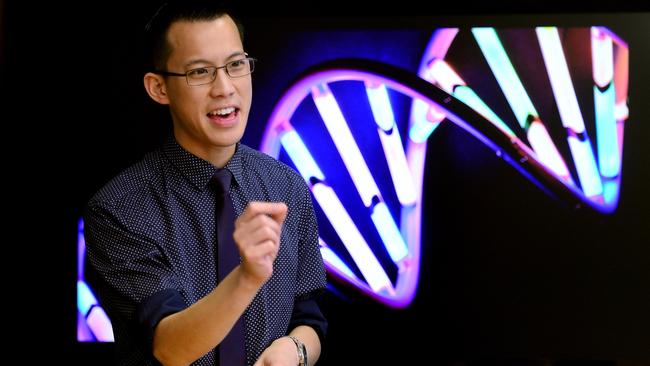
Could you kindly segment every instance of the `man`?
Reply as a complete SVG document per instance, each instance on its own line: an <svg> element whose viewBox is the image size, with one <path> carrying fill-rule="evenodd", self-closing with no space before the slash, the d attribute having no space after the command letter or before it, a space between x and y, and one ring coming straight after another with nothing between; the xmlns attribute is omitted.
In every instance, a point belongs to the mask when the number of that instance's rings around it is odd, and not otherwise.
<svg viewBox="0 0 650 366"><path fill-rule="evenodd" d="M97 193L89 203L85 218L88 259L96 278L95 285L114 326L118 363L122 365L144 365L159 362L165 365L213 365L240 361L223 361L234 354L226 345L235 343L245 350L245 365L285 365L312 364L318 359L327 324L314 299L325 287L325 274L318 246L317 228L309 190L300 176L285 165L239 143L245 129L252 98L251 74L255 60L244 51L240 28L230 15L215 4L181 1L164 5L148 25L148 35L152 44L153 69L144 76L144 87L153 100L170 108L173 124L173 137L160 149L145 156L143 160L121 173ZM216 277L227 255L221 253L236 246L238 264L223 278ZM234 232L224 234L220 223L229 216L220 211L221 204L232 208L236 217ZM227 176L230 181L225 187L212 189L215 176Z"/></svg>

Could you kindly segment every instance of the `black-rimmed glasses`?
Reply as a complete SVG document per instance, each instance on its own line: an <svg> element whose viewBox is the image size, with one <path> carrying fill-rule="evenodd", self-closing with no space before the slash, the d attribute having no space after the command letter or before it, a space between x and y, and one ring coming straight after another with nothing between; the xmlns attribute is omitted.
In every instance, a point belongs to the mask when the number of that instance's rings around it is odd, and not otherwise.
<svg viewBox="0 0 650 366"><path fill-rule="evenodd" d="M256 59L251 57L244 58L231 61L222 66L208 66L191 69L184 73L176 73L163 70L154 70L153 73L154 73L166 76L185 76L188 86L197 86L212 83L216 78L217 71L220 69L225 69L227 75L232 78L242 77L251 74L254 70Z"/></svg>

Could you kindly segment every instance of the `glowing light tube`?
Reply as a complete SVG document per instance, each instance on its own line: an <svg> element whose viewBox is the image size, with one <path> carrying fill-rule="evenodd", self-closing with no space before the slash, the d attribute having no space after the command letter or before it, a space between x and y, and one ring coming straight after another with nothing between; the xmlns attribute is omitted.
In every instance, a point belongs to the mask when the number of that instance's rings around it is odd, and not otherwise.
<svg viewBox="0 0 650 366"><path fill-rule="evenodd" d="M494 28L473 28L472 32L498 83L503 92L521 127L526 131L528 139L539 160L567 183L573 184L570 174L565 163L543 124L539 120L539 116L532 103L524 87L506 53ZM531 118L538 123L529 122ZM536 124L532 132L533 124Z"/></svg>
<svg viewBox="0 0 650 366"><path fill-rule="evenodd" d="M377 186L353 137L348 125L345 120L336 100L326 84L321 84L312 90L312 95L321 116L357 189L366 207L372 207L373 201L373 197L377 197L382 201L381 195ZM384 241L384 245L390 253L394 252L399 259L399 251L395 252L393 248L396 245L404 245L402 240L398 243ZM380 227L376 221L375 226L380 233L385 229Z"/></svg>
<svg viewBox="0 0 650 366"><path fill-rule="evenodd" d="M354 281L358 281L358 279L351 269L342 261L338 255L327 246L321 244L320 250L324 260L330 266L334 268L341 274L345 276L349 279Z"/></svg>
<svg viewBox="0 0 650 366"><path fill-rule="evenodd" d="M92 332L93 336L99 341L104 342L110 342L114 341L113 336L112 326L108 317L104 311L99 305L97 300L91 290L84 281L80 280L77 283L77 305L80 315L83 316L88 327Z"/></svg>
<svg viewBox="0 0 650 366"><path fill-rule="evenodd" d="M316 178L321 181L325 180L324 174L322 172L304 144L304 143L296 131L292 129L284 133L280 139L282 145L303 178L308 182L309 182L312 177Z"/></svg>
<svg viewBox="0 0 650 366"><path fill-rule="evenodd" d="M572 136L568 136L570 149L577 170L579 179L586 196L591 196L602 193L602 182L596 166L595 157L589 138L585 131L584 122L573 86L557 29L553 27L537 27L536 31L545 64L562 122L564 127L570 129L577 134L584 134L584 141L579 140Z"/></svg>
<svg viewBox="0 0 650 366"><path fill-rule="evenodd" d="M409 139L415 143L422 143L426 142L428 138L438 126L446 117L446 115L440 111L439 111L433 106L419 99L413 99L411 117L413 120L409 132Z"/></svg>
<svg viewBox="0 0 650 366"><path fill-rule="evenodd" d="M99 306L94 306L90 311L86 319L88 327L92 330L95 337L98 341L103 342L114 342L114 337L112 327L110 320L104 310L104 309Z"/></svg>
<svg viewBox="0 0 650 366"><path fill-rule="evenodd" d="M466 104L485 117L491 122L511 137L515 137L514 133L482 100L448 64L443 60L437 59L429 64L429 81L437 85L450 94L451 94Z"/></svg>
<svg viewBox="0 0 650 366"><path fill-rule="evenodd" d="M376 123L382 130L387 131L391 130L395 125L395 119L388 94L385 84L373 84L366 82L365 84L366 90L374 118Z"/></svg>
<svg viewBox="0 0 650 366"><path fill-rule="evenodd" d="M387 205L383 202L378 202L372 209L371 217L393 262L398 263L408 256L408 250L403 238L393 218L388 209Z"/></svg>
<svg viewBox="0 0 650 366"><path fill-rule="evenodd" d="M79 312L85 316L87 315L89 311L92 306L99 305L95 297L90 289L84 281L77 281L77 305Z"/></svg>
<svg viewBox="0 0 650 366"><path fill-rule="evenodd" d="M503 92L521 127L527 130L528 118L530 114L534 117L539 116L502 45L494 28L472 28L472 32L498 83Z"/></svg>
<svg viewBox="0 0 650 366"><path fill-rule="evenodd" d="M86 250L84 232L84 222L81 218L78 223L77 240L77 248L78 252L77 259L77 280L83 280L84 267L85 251Z"/></svg>
<svg viewBox="0 0 650 366"><path fill-rule="evenodd" d="M615 61L614 72L614 82L616 93L616 101L615 114L617 122L618 141L619 151L619 157L622 157L623 152L624 130L624 122L629 118L628 97L629 75L629 49L627 44L618 37L614 36L613 40L615 40L614 57ZM607 32L611 36L613 36L611 32Z"/></svg>
<svg viewBox="0 0 650 366"><path fill-rule="evenodd" d="M593 76L595 85L593 89L594 95L597 147L598 145L598 162L601 175L610 178L617 176L620 171L621 158L619 152L616 119L616 93L613 81L614 75L614 63L613 42L611 37L597 27L592 27L591 35Z"/></svg>
<svg viewBox="0 0 650 366"><path fill-rule="evenodd" d="M388 165L393 183L398 199L403 206L409 206L414 204L416 199L415 187L411 173L409 169L399 133L395 127L388 132L378 128L378 132L382 145L383 149Z"/></svg>
<svg viewBox="0 0 650 366"><path fill-rule="evenodd" d="M564 127L570 129L579 134L585 131L584 121L582 116L568 68L559 36L556 27L537 27L536 32L551 85L562 121Z"/></svg>
<svg viewBox="0 0 650 366"><path fill-rule="evenodd" d="M617 102L614 108L615 118L617 121L626 120L629 116L629 109L627 105L627 102L623 101L624 102Z"/></svg>
<svg viewBox="0 0 650 366"><path fill-rule="evenodd" d="M482 115L505 133L511 137L515 137L514 132L490 109L470 87L466 86L459 86L454 89L453 95Z"/></svg>
<svg viewBox="0 0 650 366"><path fill-rule="evenodd" d="M407 206L414 204L416 198L412 176L409 170L401 139L394 116L385 84L379 84L371 85L366 82L366 89L375 121L378 126L378 132L396 193L401 204Z"/></svg>
<svg viewBox="0 0 650 366"><path fill-rule="evenodd" d="M429 103L414 97L409 118L409 140L417 144L426 143L427 139L445 118L445 114L432 107L433 110L429 111ZM432 40L436 40L429 43L426 49L422 60L418 70L418 75L426 80L431 81L427 79L429 61L438 58L443 58L447 52L458 32L458 28L438 28L434 33Z"/></svg>
<svg viewBox="0 0 650 366"><path fill-rule="evenodd" d="M312 191L316 200L319 204L361 272L371 289L376 293L380 293L384 292L393 293L394 289L390 280L377 259L345 209L339 198L331 188L322 183L317 183L312 186Z"/></svg>
<svg viewBox="0 0 650 366"><path fill-rule="evenodd" d="M596 85L602 88L606 87L613 81L614 75L614 59L613 42L611 37L599 27L592 27L591 32L592 66L593 78Z"/></svg>
<svg viewBox="0 0 650 366"><path fill-rule="evenodd" d="M527 133L527 138L540 160L546 166L563 180L563 181L572 185L574 184L569 171L552 141L552 140L545 126L539 121L539 120L535 120L531 123Z"/></svg>
<svg viewBox="0 0 650 366"><path fill-rule="evenodd" d="M312 97L339 153L366 207L371 207L373 196L380 196L379 190L361 153L355 141L335 98L326 84L320 84L319 86L312 89Z"/></svg>
<svg viewBox="0 0 650 366"><path fill-rule="evenodd" d="M409 206L414 204L416 199L415 187L410 170L409 170L399 133L396 128L386 132L378 128L378 132L391 175L392 180L400 203L404 206Z"/></svg>
<svg viewBox="0 0 650 366"><path fill-rule="evenodd" d="M612 83L605 91L601 91L597 86L594 86L594 100L596 113L595 117L596 123L596 136L597 140L600 173L605 177L611 178L617 176L620 171L621 159L619 153L617 130L617 124L615 116L615 89Z"/></svg>
<svg viewBox="0 0 650 366"><path fill-rule="evenodd" d="M606 205L610 206L615 205L618 200L619 190L619 182L615 180L603 180L603 200Z"/></svg>
<svg viewBox="0 0 650 366"><path fill-rule="evenodd" d="M584 194L588 197L593 197L602 194L603 190L602 183L593 155L593 150L588 139L582 141L573 136L569 136L568 140L570 149L574 157L578 174Z"/></svg>
<svg viewBox="0 0 650 366"><path fill-rule="evenodd" d="M325 181L324 175L315 162L312 156L295 130L291 129L284 133L281 138L281 143L285 150L303 178L309 182L313 176L320 181ZM369 207L372 211L371 216L383 242L392 259L396 263L406 257L408 253L406 246L392 217L386 209L387 216L381 211L381 207L386 207L384 202L380 201L378 205ZM332 221L338 217L335 216L327 216ZM376 207L380 207L379 211Z"/></svg>
<svg viewBox="0 0 650 366"><path fill-rule="evenodd" d="M456 86L461 85L466 85L465 81L454 71L448 63L440 59L433 59L428 66L428 70L427 81L433 82L441 88L451 94Z"/></svg>

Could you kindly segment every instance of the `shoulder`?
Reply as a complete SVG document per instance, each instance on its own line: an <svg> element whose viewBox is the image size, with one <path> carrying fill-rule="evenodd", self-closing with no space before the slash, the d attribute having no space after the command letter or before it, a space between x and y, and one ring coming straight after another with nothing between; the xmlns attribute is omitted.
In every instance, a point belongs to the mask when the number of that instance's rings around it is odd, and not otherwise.
<svg viewBox="0 0 650 366"><path fill-rule="evenodd" d="M162 183L163 179L162 153L159 150L149 153L143 157L143 159L124 170L112 179L98 191L91 199L88 204L90 207L99 206L118 208L126 204L131 205L150 196L151 188Z"/></svg>
<svg viewBox="0 0 650 366"><path fill-rule="evenodd" d="M292 168L286 164L262 152L253 149L242 144L240 145L242 156L242 175L245 187L250 192L258 192L252 195L259 199L281 200L289 203L297 200L301 201L310 196L309 189L306 183L300 175Z"/></svg>
<svg viewBox="0 0 650 366"><path fill-rule="evenodd" d="M242 148L243 164L244 173L251 172L263 178L277 179L284 183L299 184L305 185L305 183L301 176L293 169L284 163L264 153L251 148L242 144L239 148Z"/></svg>

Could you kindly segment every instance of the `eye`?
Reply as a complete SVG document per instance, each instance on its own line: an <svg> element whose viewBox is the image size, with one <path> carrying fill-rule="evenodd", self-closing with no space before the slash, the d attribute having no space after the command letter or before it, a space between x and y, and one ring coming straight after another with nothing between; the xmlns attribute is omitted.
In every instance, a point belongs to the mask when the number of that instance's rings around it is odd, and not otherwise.
<svg viewBox="0 0 650 366"><path fill-rule="evenodd" d="M190 70L187 72L187 76L191 78L202 78L207 76L210 75L210 70L211 69L203 67L205 68L198 68Z"/></svg>
<svg viewBox="0 0 650 366"><path fill-rule="evenodd" d="M233 61L230 63L230 67L235 68L240 68L245 66L247 62L247 59L240 59L242 60L237 60Z"/></svg>

